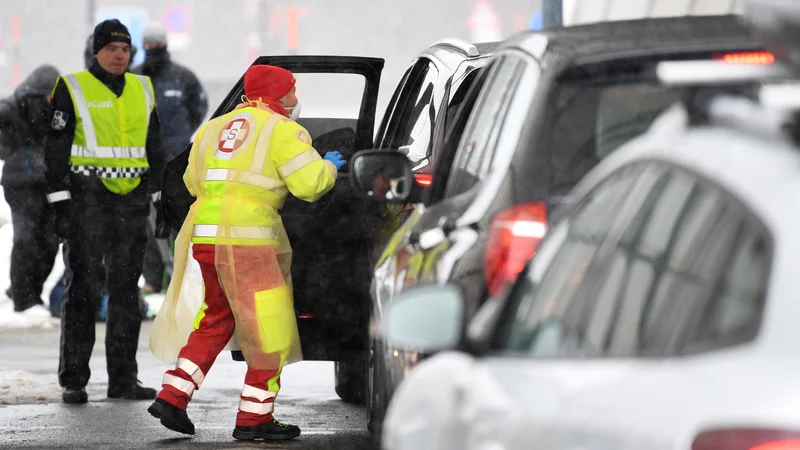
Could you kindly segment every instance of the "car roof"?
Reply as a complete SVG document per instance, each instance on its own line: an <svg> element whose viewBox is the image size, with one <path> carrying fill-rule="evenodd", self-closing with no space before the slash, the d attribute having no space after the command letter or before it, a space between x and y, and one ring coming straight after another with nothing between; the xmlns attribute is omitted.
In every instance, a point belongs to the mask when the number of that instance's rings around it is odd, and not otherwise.
<svg viewBox="0 0 800 450"><path fill-rule="evenodd" d="M559 28L548 31L527 31L510 38L502 47L517 47L535 56L542 50L542 36L547 39L547 50L573 60L589 58L604 59L666 52L673 50L695 47L699 50L711 48L720 49L730 48L735 49L757 45L758 41L736 15L719 15L717 16L690 16L640 19L623 21L612 21Z"/></svg>

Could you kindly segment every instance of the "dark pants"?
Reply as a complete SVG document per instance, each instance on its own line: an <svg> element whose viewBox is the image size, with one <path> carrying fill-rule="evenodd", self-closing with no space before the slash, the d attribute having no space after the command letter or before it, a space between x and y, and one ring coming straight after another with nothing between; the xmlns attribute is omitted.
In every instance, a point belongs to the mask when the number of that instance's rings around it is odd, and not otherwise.
<svg viewBox="0 0 800 450"><path fill-rule="evenodd" d="M152 233L148 233L148 237L144 259L143 274L146 283L154 288L154 292L161 292L163 289L165 269L165 265L158 248L158 240L152 237Z"/></svg>
<svg viewBox="0 0 800 450"><path fill-rule="evenodd" d="M44 283L52 271L60 241L54 233L53 214L48 204L44 190L33 187L4 187L4 195L11 210L14 235L10 266L10 284L9 293L14 303L14 311L23 311L37 304L42 304L41 296Z"/></svg>
<svg viewBox="0 0 800 450"><path fill-rule="evenodd" d="M62 310L61 322L62 328L59 380L61 386L75 388L85 387L90 377L89 362L95 340L95 314L100 295L106 282L109 295L105 345L109 386L124 386L134 384L137 380L138 370L136 358L141 322L138 281L141 274L146 241L147 210L148 200L144 184L126 196L112 194L97 182L82 192L74 187L72 191L72 233L65 245L65 260L69 274ZM109 270L106 280L106 266Z"/></svg>

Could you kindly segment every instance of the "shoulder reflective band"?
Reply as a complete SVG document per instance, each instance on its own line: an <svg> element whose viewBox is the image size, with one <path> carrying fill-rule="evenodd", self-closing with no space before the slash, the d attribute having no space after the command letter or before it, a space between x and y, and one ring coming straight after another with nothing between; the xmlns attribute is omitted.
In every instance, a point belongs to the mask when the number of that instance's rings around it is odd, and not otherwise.
<svg viewBox="0 0 800 450"><path fill-rule="evenodd" d="M195 389L194 383L173 375L165 374L162 381L162 385L169 385L185 393L191 397Z"/></svg>
<svg viewBox="0 0 800 450"><path fill-rule="evenodd" d="M265 390L248 385L244 385L241 395L242 397L258 399L261 402L267 401L265 400L276 397L277 393Z"/></svg>
<svg viewBox="0 0 800 450"><path fill-rule="evenodd" d="M272 413L274 409L274 402L262 403L258 403L241 399L239 405L239 411L246 412L259 415L264 415Z"/></svg>
<svg viewBox="0 0 800 450"><path fill-rule="evenodd" d="M136 75L142 85L144 91L147 115L147 128L149 128L150 117L153 107L153 94L150 89L150 84L148 81L148 77L139 75Z"/></svg>
<svg viewBox="0 0 800 450"><path fill-rule="evenodd" d="M230 235L219 234L220 230L218 225L199 224L193 226L193 237L204 237L215 238L217 237L239 239L258 239L277 240L278 234L276 229L269 227L245 226L223 226L221 231L229 230Z"/></svg>
<svg viewBox="0 0 800 450"><path fill-rule="evenodd" d="M71 197L70 191L64 190L63 191L59 191L47 194L48 203L53 203L65 200L69 200Z"/></svg>
<svg viewBox="0 0 800 450"><path fill-rule="evenodd" d="M276 125L282 121L283 117L274 112L264 123L258 137L251 162L250 172L257 173L262 173L264 165L268 158L270 141L273 132Z"/></svg>
<svg viewBox="0 0 800 450"><path fill-rule="evenodd" d="M183 358L179 358L176 365L176 368L182 370L194 380L195 384L199 387L202 383L205 376L198 366L191 361L187 359Z"/></svg>
<svg viewBox="0 0 800 450"><path fill-rule="evenodd" d="M284 179L311 162L317 161L322 159L317 152L317 151L312 148L300 153L278 168L278 172Z"/></svg>
<svg viewBox="0 0 800 450"><path fill-rule="evenodd" d="M97 148L97 140L94 127L91 118L85 96L79 83L74 74L69 74L64 76L65 79L70 85L77 109L83 123L83 129L87 147L93 148Z"/></svg>

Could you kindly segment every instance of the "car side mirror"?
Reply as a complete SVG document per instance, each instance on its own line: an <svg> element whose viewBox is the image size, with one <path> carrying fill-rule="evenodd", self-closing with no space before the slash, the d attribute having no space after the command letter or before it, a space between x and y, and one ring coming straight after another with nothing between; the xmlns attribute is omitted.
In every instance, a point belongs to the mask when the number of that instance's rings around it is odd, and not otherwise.
<svg viewBox="0 0 800 450"><path fill-rule="evenodd" d="M388 305L383 319L384 337L389 346L395 348L410 348L426 353L456 348L461 343L465 318L464 298L459 288L453 285L443 286L420 286L404 292Z"/></svg>
<svg viewBox="0 0 800 450"><path fill-rule="evenodd" d="M414 180L411 161L404 155L395 151L387 150L364 150L354 154L350 162L350 178L353 191L358 195L365 198L385 201L391 203L405 203L411 194L414 183Z"/></svg>

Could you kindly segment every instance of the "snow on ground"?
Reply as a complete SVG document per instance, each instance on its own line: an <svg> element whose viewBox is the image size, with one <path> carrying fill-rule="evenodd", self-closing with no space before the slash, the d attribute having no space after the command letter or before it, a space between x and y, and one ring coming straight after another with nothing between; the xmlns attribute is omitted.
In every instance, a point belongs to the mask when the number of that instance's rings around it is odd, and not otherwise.
<svg viewBox="0 0 800 450"><path fill-rule="evenodd" d="M61 390L57 378L51 374L45 375L41 375L19 370L12 371L0 371L0 405L37 403L53 401L61 396Z"/></svg>

